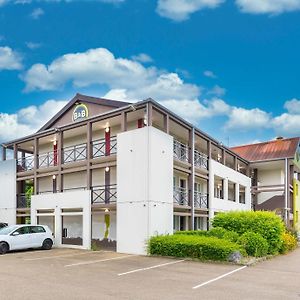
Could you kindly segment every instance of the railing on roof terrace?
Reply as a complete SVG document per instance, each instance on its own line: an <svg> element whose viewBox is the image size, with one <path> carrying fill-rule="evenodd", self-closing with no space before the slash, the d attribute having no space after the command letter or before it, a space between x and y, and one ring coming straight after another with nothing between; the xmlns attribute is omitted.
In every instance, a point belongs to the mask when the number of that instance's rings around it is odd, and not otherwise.
<svg viewBox="0 0 300 300"><path fill-rule="evenodd" d="M174 187L173 194L174 203L178 205L188 206L188 192L186 188Z"/></svg>
<svg viewBox="0 0 300 300"><path fill-rule="evenodd" d="M96 140L92 142L93 154L93 158L97 158L106 156L113 155L117 153L117 138L115 137L111 137L110 142L108 143L103 139Z"/></svg>
<svg viewBox="0 0 300 300"><path fill-rule="evenodd" d="M202 153L197 150L195 150L194 155L194 161L195 167L201 168L204 169L206 169L207 171L208 167L208 156Z"/></svg>
<svg viewBox="0 0 300 300"><path fill-rule="evenodd" d="M178 159L179 160L184 162L188 162L189 160L189 150L188 145L182 143L176 140L174 140L173 148L173 152L174 158Z"/></svg>
<svg viewBox="0 0 300 300"><path fill-rule="evenodd" d="M17 160L17 171L20 172L30 171L30 170L34 169L34 156L32 155L28 156L26 156L21 158Z"/></svg>
<svg viewBox="0 0 300 300"><path fill-rule="evenodd" d="M86 160L87 158L87 145L85 142L84 144L76 145L64 148L63 151L63 162L64 164L78 161Z"/></svg>
<svg viewBox="0 0 300 300"><path fill-rule="evenodd" d="M207 194L196 191L194 193L194 204L195 208L203 208L207 209L208 207L208 196Z"/></svg>
<svg viewBox="0 0 300 300"><path fill-rule="evenodd" d="M117 199L117 186L115 183L114 185L98 186L96 186L92 187L92 204L107 204L116 203Z"/></svg>

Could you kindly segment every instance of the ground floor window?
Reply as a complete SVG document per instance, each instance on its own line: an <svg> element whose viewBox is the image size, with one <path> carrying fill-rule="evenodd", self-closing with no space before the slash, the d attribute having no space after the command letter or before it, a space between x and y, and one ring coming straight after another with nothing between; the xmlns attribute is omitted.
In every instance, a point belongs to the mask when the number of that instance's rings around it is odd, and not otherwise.
<svg viewBox="0 0 300 300"><path fill-rule="evenodd" d="M189 217L187 216L174 216L173 219L173 227L174 231L181 231L188 230L188 225Z"/></svg>
<svg viewBox="0 0 300 300"><path fill-rule="evenodd" d="M208 221L207 217L195 217L194 220L194 229L197 230L207 230L208 228L207 223L207 219Z"/></svg>
<svg viewBox="0 0 300 300"><path fill-rule="evenodd" d="M82 246L83 244L83 216L81 215L63 215L62 218L62 244L65 245L75 245Z"/></svg>

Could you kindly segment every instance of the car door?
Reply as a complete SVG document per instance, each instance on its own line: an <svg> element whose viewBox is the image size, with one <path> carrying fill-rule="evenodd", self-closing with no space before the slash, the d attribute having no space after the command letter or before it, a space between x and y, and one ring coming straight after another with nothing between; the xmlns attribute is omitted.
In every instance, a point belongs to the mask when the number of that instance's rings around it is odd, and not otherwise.
<svg viewBox="0 0 300 300"><path fill-rule="evenodd" d="M38 226L31 226L30 229L31 234L30 239L30 241L32 245L31 247L34 248L38 248L42 246L44 239L45 241L46 235L46 229L45 231L44 227L40 226L36 225Z"/></svg>
<svg viewBox="0 0 300 300"><path fill-rule="evenodd" d="M13 250L17 250L26 249L30 247L30 227L28 226L22 226L14 231L14 232L10 234L10 249Z"/></svg>

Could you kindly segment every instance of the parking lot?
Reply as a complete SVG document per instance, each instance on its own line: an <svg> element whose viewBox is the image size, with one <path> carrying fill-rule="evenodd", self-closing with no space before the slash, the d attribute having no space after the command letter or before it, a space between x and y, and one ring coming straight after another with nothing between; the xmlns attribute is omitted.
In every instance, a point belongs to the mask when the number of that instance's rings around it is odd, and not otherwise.
<svg viewBox="0 0 300 300"><path fill-rule="evenodd" d="M300 249L288 255L263 262L251 267L245 267L223 264L202 263L177 259L137 256L102 251L96 252L66 249L54 249L50 251L37 251L15 252L0 256L0 283L1 299L201 299L300 299Z"/></svg>

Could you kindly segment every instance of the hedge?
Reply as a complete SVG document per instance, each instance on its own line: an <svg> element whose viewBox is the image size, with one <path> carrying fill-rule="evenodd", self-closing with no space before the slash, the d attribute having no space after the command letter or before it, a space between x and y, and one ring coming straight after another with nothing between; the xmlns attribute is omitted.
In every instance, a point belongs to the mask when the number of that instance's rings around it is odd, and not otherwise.
<svg viewBox="0 0 300 300"><path fill-rule="evenodd" d="M283 241L282 245L280 249L280 253L284 254L297 248L297 239L293 234L289 232L284 232L282 236L282 241Z"/></svg>
<svg viewBox="0 0 300 300"><path fill-rule="evenodd" d="M258 212L248 211L243 212L235 212L221 213L215 216L212 223L213 227L221 227L227 230L237 232L240 236L246 232L251 232L258 233L267 240L269 247L268 253L273 254L278 253L281 248L282 242L282 234L284 233L285 229L284 223L282 221L275 213L271 212L257 211Z"/></svg>
<svg viewBox="0 0 300 300"><path fill-rule="evenodd" d="M174 233L177 235L194 235L198 236L215 237L222 239L229 240L227 241L235 242L238 240L239 236L236 232L226 230L226 229L220 227L212 228L212 229L208 231L199 230L191 231L178 231Z"/></svg>
<svg viewBox="0 0 300 300"><path fill-rule="evenodd" d="M148 246L148 250L150 254L155 255L167 256L180 257L185 257L196 258L202 260L206 260L227 261L232 254L239 251L242 255L246 255L245 249L239 245L226 240L219 239L215 237L209 237L193 235L183 235L179 234L177 235L152 237L149 242Z"/></svg>
<svg viewBox="0 0 300 300"><path fill-rule="evenodd" d="M240 244L246 251L248 255L256 257L262 257L267 255L269 246L267 241L260 234L252 232L245 232L238 240L238 244Z"/></svg>

